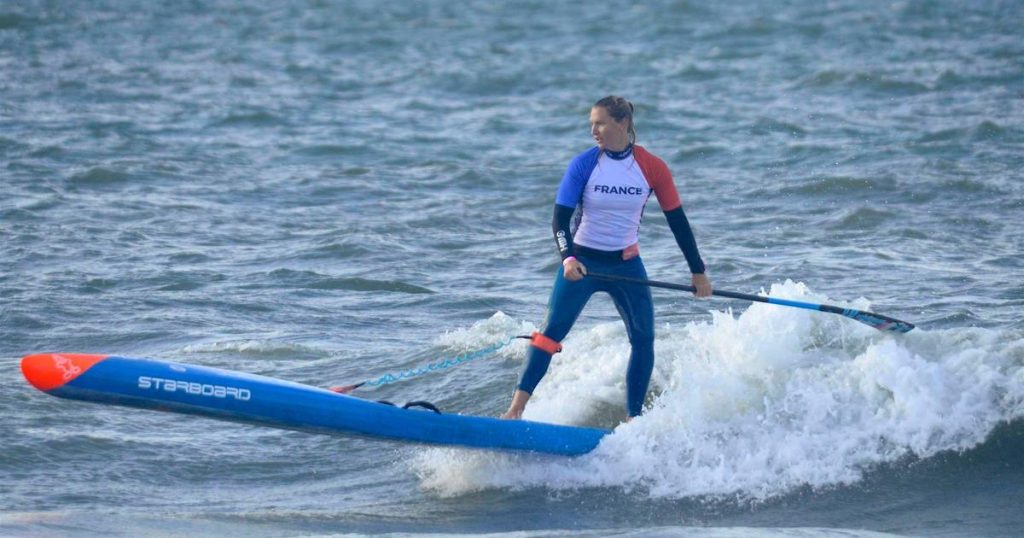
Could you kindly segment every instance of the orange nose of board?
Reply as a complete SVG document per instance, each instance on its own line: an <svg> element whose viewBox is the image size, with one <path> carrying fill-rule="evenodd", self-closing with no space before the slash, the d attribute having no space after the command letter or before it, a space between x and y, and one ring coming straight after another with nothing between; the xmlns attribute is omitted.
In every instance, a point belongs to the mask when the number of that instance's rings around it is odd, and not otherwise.
<svg viewBox="0 0 1024 538"><path fill-rule="evenodd" d="M101 355L66 353L45 353L26 356L22 359L21 364L22 373L30 384L42 391L49 391L60 387L76 378L97 363L105 359L108 355Z"/></svg>

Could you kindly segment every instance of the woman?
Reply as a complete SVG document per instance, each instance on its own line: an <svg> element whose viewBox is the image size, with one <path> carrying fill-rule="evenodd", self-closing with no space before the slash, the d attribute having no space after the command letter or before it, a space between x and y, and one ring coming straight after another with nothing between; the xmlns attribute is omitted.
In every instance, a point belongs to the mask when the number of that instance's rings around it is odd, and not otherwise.
<svg viewBox="0 0 1024 538"><path fill-rule="evenodd" d="M641 414L654 362L654 315L650 289L640 284L584 278L588 271L644 279L648 278L638 251L638 234L642 214L651 192L655 194L689 266L697 297L711 296L712 288L671 175L664 162L635 143L632 103L620 97L608 96L596 102L590 112L591 133L597 145L573 159L558 188L553 221L553 232L562 261L549 302L547 320L542 332L534 333L528 353L528 359L509 408L501 418L520 418L531 395L548 368L552 355L562 349L559 342L563 340L592 294L602 290L611 296L626 326L631 346L631 354L627 371L627 409L629 419ZM575 211L575 226L570 225Z"/></svg>

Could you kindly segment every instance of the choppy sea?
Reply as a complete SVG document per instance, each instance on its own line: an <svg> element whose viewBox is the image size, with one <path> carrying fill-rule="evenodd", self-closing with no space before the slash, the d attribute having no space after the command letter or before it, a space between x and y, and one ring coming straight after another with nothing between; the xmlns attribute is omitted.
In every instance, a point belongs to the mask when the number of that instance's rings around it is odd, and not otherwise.
<svg viewBox="0 0 1024 538"><path fill-rule="evenodd" d="M640 537L1019 536L1024 530L1024 47L1024 3L1015 1L545 2L459 1L23 1L0 2L0 534L19 536L427 536L466 534L521 538L571 535ZM198 363L318 385L354 382L479 349L540 325L557 262L549 227L555 189L570 158L590 146L588 106L609 93L633 100L640 142L670 165L716 288L870 309L918 324L907 336L885 334L840 316L656 290L657 361L646 415L622 426L627 341L611 300L595 297L571 333L526 414L536 420L617 428L594 453L576 459L449 449L299 433L54 399L26 385L17 367L20 356L45 350L101 353ZM505 408L523 362L524 344L517 343L484 360L361 393L370 399L430 400L450 413L496 415ZM686 265L654 203L643 221L641 248L651 278L687 283Z"/></svg>

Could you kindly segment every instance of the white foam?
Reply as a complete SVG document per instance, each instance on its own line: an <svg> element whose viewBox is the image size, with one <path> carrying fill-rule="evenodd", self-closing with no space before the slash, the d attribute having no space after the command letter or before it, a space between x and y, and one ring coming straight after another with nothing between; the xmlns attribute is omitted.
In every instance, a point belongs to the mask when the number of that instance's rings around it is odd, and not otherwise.
<svg viewBox="0 0 1024 538"><path fill-rule="evenodd" d="M764 500L804 485L823 487L856 482L875 464L896 461L906 456L928 457L944 450L962 450L979 444L997 424L1024 416L1024 335L974 328L933 331L918 329L906 335L889 335L840 316L755 303L737 317L730 312L713 312L710 321L659 327L652 404L642 417L618 427L592 454L576 459L439 449L425 450L412 464L426 489L445 496L492 488L546 488L616 487L656 497L725 496ZM620 322L576 327L531 401L526 418L564 423L594 420L595 409L622 409L628 345ZM804 285L787 282L772 287L772 296L817 302L836 302L811 294ZM849 305L863 310L871 306L861 299Z"/></svg>
<svg viewBox="0 0 1024 538"><path fill-rule="evenodd" d="M326 356L326 351L300 344L269 339L249 339L245 340L221 341L187 345L182 348L182 353L197 354L239 353L247 355L263 357L277 357L290 358L302 355L307 356Z"/></svg>
<svg viewBox="0 0 1024 538"><path fill-rule="evenodd" d="M474 351L503 342L511 336L531 334L537 328L528 322L518 321L502 312L498 311L488 319L478 321L468 328L449 331L437 338L435 345L459 352ZM502 349L501 354L516 355L521 355L526 345L525 340L519 340Z"/></svg>

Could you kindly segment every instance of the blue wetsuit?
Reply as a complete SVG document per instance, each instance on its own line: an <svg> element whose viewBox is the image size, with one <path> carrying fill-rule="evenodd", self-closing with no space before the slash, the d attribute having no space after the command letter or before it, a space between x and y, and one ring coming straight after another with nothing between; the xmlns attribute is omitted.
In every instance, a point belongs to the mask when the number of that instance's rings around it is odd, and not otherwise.
<svg viewBox="0 0 1024 538"><path fill-rule="evenodd" d="M648 278L637 245L640 220L650 194L656 195L677 241L693 273L703 273L705 269L670 173L662 161L639 146L630 146L624 152L612 153L595 147L573 159L559 187L552 228L562 260L574 255L589 271L644 279ZM594 292L603 291L610 295L625 324L631 347L631 354L627 371L627 408L630 417L641 414L654 363L654 311L649 287L634 283L605 281L589 278L569 282L561 266L557 271L542 335L557 342L563 340ZM531 394L548 369L552 353L532 345L517 388Z"/></svg>

